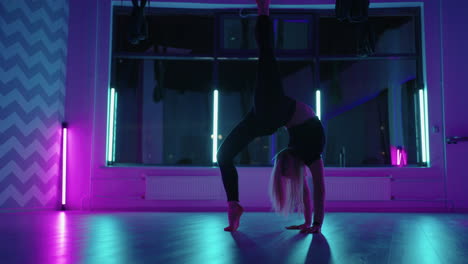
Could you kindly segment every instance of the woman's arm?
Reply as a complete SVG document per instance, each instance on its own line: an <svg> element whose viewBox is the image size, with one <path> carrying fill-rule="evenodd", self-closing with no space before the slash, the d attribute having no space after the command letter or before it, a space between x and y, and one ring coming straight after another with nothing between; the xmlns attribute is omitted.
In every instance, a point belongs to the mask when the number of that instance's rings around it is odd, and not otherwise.
<svg viewBox="0 0 468 264"><path fill-rule="evenodd" d="M311 199L310 189L307 181L305 176L304 179L303 196L304 210L304 214L305 224L308 228L312 223L311 220L312 216Z"/></svg>
<svg viewBox="0 0 468 264"><path fill-rule="evenodd" d="M314 219L313 226L309 228L301 230L301 232L306 233L320 233L324 218L324 212L325 190L324 180L323 165L323 160L319 159L310 165L309 168L312 174L313 186L314 194L313 192L314 198Z"/></svg>
<svg viewBox="0 0 468 264"><path fill-rule="evenodd" d="M312 222L312 216L311 199L310 188L309 188L305 173L305 169L304 171L303 194L304 215L305 223L300 225L294 225L286 227L286 229L301 230L301 231L306 230L311 226Z"/></svg>

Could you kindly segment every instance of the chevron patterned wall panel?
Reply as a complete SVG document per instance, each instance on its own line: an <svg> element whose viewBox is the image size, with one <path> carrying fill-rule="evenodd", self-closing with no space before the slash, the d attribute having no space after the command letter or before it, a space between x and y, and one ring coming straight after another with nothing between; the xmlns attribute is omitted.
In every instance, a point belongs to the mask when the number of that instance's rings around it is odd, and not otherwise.
<svg viewBox="0 0 468 264"><path fill-rule="evenodd" d="M60 180L61 131L60 129L64 114L64 104L67 50L69 5L69 0L0 0L0 208L23 208L52 207L57 204Z"/></svg>

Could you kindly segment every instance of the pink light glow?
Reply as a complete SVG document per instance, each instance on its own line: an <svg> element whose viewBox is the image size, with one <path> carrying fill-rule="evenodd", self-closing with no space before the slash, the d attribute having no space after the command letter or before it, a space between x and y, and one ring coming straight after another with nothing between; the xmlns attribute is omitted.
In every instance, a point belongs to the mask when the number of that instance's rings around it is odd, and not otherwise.
<svg viewBox="0 0 468 264"><path fill-rule="evenodd" d="M398 147L392 146L391 147L391 161L392 165L400 167L406 166L407 164L407 153L405 149L401 146L396 146Z"/></svg>
<svg viewBox="0 0 468 264"><path fill-rule="evenodd" d="M55 246L56 251L54 253L55 259L55 263L59 264L63 264L68 263L67 248L67 240L68 232L66 222L66 213L64 212L59 212L57 221L56 230L56 239L55 243L56 247Z"/></svg>

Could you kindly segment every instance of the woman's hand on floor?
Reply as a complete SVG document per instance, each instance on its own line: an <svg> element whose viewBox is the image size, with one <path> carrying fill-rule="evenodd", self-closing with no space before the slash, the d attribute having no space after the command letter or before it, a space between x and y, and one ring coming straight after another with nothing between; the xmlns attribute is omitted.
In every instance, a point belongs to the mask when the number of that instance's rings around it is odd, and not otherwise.
<svg viewBox="0 0 468 264"><path fill-rule="evenodd" d="M321 227L319 226L314 225L314 226L303 229L301 229L300 233L304 233L308 234L315 233L321 233Z"/></svg>
<svg viewBox="0 0 468 264"><path fill-rule="evenodd" d="M310 227L310 225L302 224L300 225L294 225L286 227L285 228L289 230L301 230L301 231Z"/></svg>

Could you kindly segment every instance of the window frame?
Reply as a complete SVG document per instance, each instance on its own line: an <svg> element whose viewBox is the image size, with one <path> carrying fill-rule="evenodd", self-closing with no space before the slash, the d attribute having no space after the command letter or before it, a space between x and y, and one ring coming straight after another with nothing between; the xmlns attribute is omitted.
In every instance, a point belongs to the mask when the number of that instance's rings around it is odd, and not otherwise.
<svg viewBox="0 0 468 264"><path fill-rule="evenodd" d="M311 41L311 50L290 51L278 50L277 55L278 61L302 60L314 62L314 87L319 87L320 83L320 64L322 61L345 60L357 61L362 60L387 60L414 59L418 65L416 78L419 87L424 87L424 79L423 48L421 20L421 7L401 7L379 8L372 8L371 16L390 16L413 15L415 18L416 41L415 53L376 54L369 57L347 56L343 55L333 56L324 56L319 54L319 42L318 38L319 32L319 23L320 17L327 16L334 16L334 11L327 9L308 9L306 10L294 9L271 10L271 16L284 18L288 17L292 19L299 18L309 17L311 22L309 29L314 34L309 34L309 39L314 38L318 41ZM147 14L155 15L160 14L214 14L214 45L212 54L182 55L169 55L154 53L118 52L114 52L113 47L110 53L111 60L116 58L139 59L178 60L204 60L213 61L213 86L217 88L219 80L218 76L219 68L219 62L227 60L251 60L257 58L253 55L257 51L245 52L227 51L222 48L222 19L226 17L238 17L237 11L227 11L224 9L212 9L208 10L177 8L159 8L152 9ZM114 21L115 17L119 12L119 8L128 10L131 7L117 7L113 4L112 8L118 11L112 10L111 20ZM170 167L173 165L155 164L132 164L133 166ZM128 164L106 162L107 166L128 166ZM430 163L417 167L430 167ZM347 168L370 168L368 167L344 167ZM110 35L114 36L114 30L112 27ZM115 44L111 41L110 45L112 48ZM400 11L398 14L392 13L397 10ZM173 166L177 168L189 166ZM389 168L392 166L387 166L383 168ZM372 168L382 168L380 167L369 167ZM110 67L109 72L113 71Z"/></svg>

